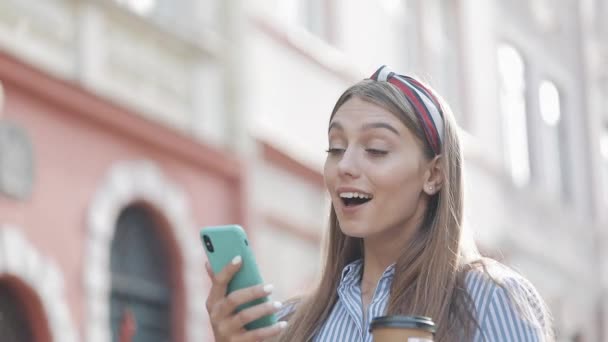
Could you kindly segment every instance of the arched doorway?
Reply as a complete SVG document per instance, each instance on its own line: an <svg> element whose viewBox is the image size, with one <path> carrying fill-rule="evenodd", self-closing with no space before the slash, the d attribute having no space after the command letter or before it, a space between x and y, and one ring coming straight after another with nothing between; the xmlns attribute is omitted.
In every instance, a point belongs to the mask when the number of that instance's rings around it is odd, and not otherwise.
<svg viewBox="0 0 608 342"><path fill-rule="evenodd" d="M18 294L12 286L10 286L8 281L3 281L0 277L0 334L3 342L34 342L33 333L32 328L28 319L24 304L21 301Z"/></svg>
<svg viewBox="0 0 608 342"><path fill-rule="evenodd" d="M49 326L41 303L39 299L30 288L17 278L6 274L0 276L0 340L3 342L46 342L51 341Z"/></svg>
<svg viewBox="0 0 608 342"><path fill-rule="evenodd" d="M124 209L118 216L115 233L111 245L111 291L110 316L113 341L119 341L118 336L125 319L127 310L131 312L135 320L137 328L132 342L163 342L172 340L172 292L170 266L170 257L167 244L162 241L161 226L149 209L142 205L131 205Z"/></svg>
<svg viewBox="0 0 608 342"><path fill-rule="evenodd" d="M173 258L170 269L173 283L171 287L172 330L171 341L202 341L209 337L206 323L207 318L204 306L205 298L201 290L204 286L204 262L202 249L198 240L192 238L192 232L196 231L186 196L180 188L168 180L154 163L149 161L125 161L114 164L101 184L91 203L87 217L88 231L84 276L87 305L86 342L112 341L111 310L112 273L111 268L111 247L117 227L118 218L124 209L136 203L143 203L161 227L160 231L161 241L171 241L164 244L165 250L170 250Z"/></svg>
<svg viewBox="0 0 608 342"><path fill-rule="evenodd" d="M40 254L34 245L28 240L19 227L6 225L0 225L0 341L24 341L47 342L53 341L70 342L81 341L74 326L69 305L63 288L64 278L63 274L51 256Z"/></svg>

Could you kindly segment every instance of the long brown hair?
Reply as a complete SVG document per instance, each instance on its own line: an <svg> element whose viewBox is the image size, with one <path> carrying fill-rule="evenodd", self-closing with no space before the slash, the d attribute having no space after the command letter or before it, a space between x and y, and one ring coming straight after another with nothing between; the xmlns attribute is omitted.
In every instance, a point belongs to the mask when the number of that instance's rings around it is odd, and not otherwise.
<svg viewBox="0 0 608 342"><path fill-rule="evenodd" d="M462 155L456 125L448 106L440 99L444 116L444 136L440 161L443 173L443 184L440 191L430 198L422 224L396 261L394 277L391 286L387 314L400 314L429 316L436 322L438 329L435 337L436 341L454 341L471 340L477 325L473 303L465 289L464 277L479 255L475 250L464 251L461 244L463 211ZM281 341L310 341L328 317L337 300L337 290L343 268L353 261L363 257L363 239L347 236L341 231L333 205L330 210L329 232L325 242L325 256L321 276L317 285L308 295L295 300L295 310L290 314L288 327L277 340ZM330 120L344 103L354 97L383 107L398 117L410 131L414 133L427 158L432 159L435 155L425 138L423 130L413 110L402 93L392 83L363 80L345 91L334 106Z"/></svg>

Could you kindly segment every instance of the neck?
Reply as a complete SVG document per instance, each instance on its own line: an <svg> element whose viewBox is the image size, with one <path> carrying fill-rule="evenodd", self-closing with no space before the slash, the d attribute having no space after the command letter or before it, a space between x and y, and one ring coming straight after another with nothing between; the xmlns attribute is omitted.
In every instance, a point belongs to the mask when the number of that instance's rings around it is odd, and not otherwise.
<svg viewBox="0 0 608 342"><path fill-rule="evenodd" d="M373 253L369 253L366 249L365 254L363 262L363 273L361 281L361 290L363 294L367 294L373 291L386 268L397 259L390 258L385 255L374 255Z"/></svg>
<svg viewBox="0 0 608 342"><path fill-rule="evenodd" d="M396 262L399 257L407 247L411 240L418 230L423 218L426 207L427 206L423 205L418 208L413 216L408 221L387 230L377 236L371 236L364 239L363 245L364 253L362 282L361 283L362 292L373 291L380 278L388 266Z"/></svg>
<svg viewBox="0 0 608 342"><path fill-rule="evenodd" d="M364 250L362 284L362 292L371 288L373 290L384 272L389 265L395 263L411 239L413 232L412 233L406 234L401 234L401 236L391 236L384 238L366 238L364 241Z"/></svg>

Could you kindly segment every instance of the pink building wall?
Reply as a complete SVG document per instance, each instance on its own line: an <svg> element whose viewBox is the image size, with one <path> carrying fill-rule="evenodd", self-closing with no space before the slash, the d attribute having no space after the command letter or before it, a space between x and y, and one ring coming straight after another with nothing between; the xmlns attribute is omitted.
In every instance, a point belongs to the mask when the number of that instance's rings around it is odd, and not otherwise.
<svg viewBox="0 0 608 342"><path fill-rule="evenodd" d="M0 193L0 223L13 225L22 229L22 233L42 255L53 258L64 277L65 291L70 313L80 336L85 336L84 270L86 254L87 214L93 197L113 163L127 160L151 160L160 168L164 176L182 188L197 226L233 222L244 223L245 215L242 186L242 166L239 162L212 148L94 95L73 84L61 81L22 63L10 56L0 52L0 77L4 90L4 106L0 110L0 120L9 120L25 128L33 146L34 156L34 181L31 195L25 200L14 199ZM176 340L184 340L184 332L177 332ZM198 239L198 231L192 230L192 239ZM179 279L175 284L183 283Z"/></svg>

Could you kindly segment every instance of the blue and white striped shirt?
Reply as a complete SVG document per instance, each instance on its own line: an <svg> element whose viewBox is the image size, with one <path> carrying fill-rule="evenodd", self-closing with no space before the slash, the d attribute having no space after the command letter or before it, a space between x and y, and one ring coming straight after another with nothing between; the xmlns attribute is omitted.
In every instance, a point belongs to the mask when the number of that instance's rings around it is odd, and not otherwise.
<svg viewBox="0 0 608 342"><path fill-rule="evenodd" d="M544 326L550 324L542 309L542 300L534 288L527 280L497 263L496 267L500 268L503 287L499 286L480 270L471 270L465 278L466 288L474 303L476 310L476 318L480 327L474 337L473 342L490 341L523 342L544 341ZM387 268L380 279L364 318L361 294L360 280L363 267L361 259L346 266L343 271L341 281L338 287L338 300L328 318L320 328L314 339L319 342L349 341L372 342L372 337L368 330L369 324L373 317L384 315L388 303L390 288L395 270L393 264ZM508 295L505 288L527 302L525 307L515 307Z"/></svg>

